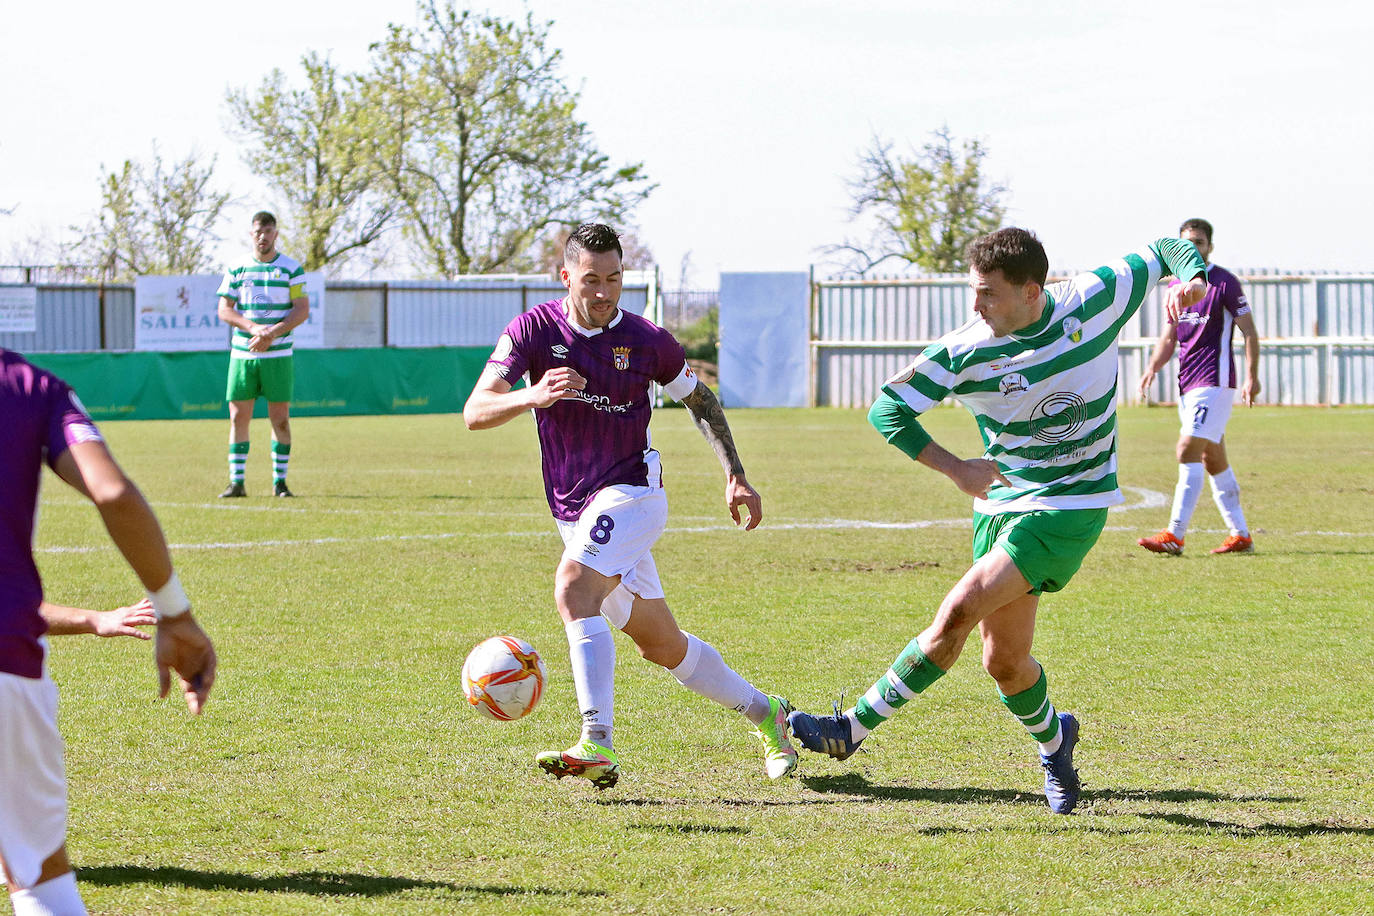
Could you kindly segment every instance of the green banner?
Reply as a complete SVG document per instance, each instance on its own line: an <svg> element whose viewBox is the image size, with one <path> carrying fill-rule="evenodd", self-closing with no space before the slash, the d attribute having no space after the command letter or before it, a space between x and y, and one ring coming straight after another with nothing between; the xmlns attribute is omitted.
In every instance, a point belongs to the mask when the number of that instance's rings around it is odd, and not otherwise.
<svg viewBox="0 0 1374 916"><path fill-rule="evenodd" d="M294 354L295 389L291 409L293 416L458 413L481 373L490 350L484 347L411 349L379 348L325 350L300 348ZM71 384L94 419L227 418L226 385L229 357L227 351L209 352L46 353L24 355L33 363L55 373ZM266 416L266 401L258 399L254 416Z"/></svg>

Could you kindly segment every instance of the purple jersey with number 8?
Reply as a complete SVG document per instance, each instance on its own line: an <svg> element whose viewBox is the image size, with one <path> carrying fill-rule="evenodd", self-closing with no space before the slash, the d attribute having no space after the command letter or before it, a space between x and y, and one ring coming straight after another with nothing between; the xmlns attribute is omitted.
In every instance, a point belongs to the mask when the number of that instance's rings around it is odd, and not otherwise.
<svg viewBox="0 0 1374 916"><path fill-rule="evenodd" d="M548 370L561 366L571 367L588 380L579 397L564 399L535 412L547 498L555 519L574 521L594 494L609 485L660 485L657 452L651 448L649 430L652 405L649 395L650 383L669 384L685 370L685 350L668 331L621 309L608 327L590 333L574 325L566 316L562 299L542 303L514 319L506 328L487 364L509 383L528 373L532 385Z"/></svg>

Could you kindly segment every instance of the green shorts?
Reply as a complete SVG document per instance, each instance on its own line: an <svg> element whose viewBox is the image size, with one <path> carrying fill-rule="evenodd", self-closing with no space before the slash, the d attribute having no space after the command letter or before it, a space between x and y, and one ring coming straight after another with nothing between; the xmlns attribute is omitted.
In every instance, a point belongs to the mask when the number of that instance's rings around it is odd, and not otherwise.
<svg viewBox="0 0 1374 916"><path fill-rule="evenodd" d="M1108 510L1104 509L1049 510L993 515L974 514L973 555L975 562L996 546L1001 546L1031 585L1031 594L1059 591L1066 586L1098 539L1105 525Z"/></svg>
<svg viewBox="0 0 1374 916"><path fill-rule="evenodd" d="M294 381L293 356L270 358L230 358L226 398L231 401L254 400L261 395L269 402L288 402L292 400Z"/></svg>

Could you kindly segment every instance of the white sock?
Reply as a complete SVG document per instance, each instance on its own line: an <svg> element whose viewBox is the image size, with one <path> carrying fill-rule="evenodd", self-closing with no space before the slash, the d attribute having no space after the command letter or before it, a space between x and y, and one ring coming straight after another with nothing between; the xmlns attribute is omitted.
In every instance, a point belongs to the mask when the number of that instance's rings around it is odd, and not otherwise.
<svg viewBox="0 0 1374 916"><path fill-rule="evenodd" d="M10 898L15 916L86 916L87 911L78 890L74 872L69 871L64 874L27 889L11 891Z"/></svg>
<svg viewBox="0 0 1374 916"><path fill-rule="evenodd" d="M1183 540L1202 491L1205 474L1202 462L1179 464L1179 477L1173 501L1173 512L1168 530L1178 539Z"/></svg>
<svg viewBox="0 0 1374 916"><path fill-rule="evenodd" d="M681 684L696 693L743 714L754 724L762 723L768 714L769 704L768 697L728 666L715 648L689 633L684 633L689 643L686 654L680 665L668 670Z"/></svg>
<svg viewBox="0 0 1374 916"><path fill-rule="evenodd" d="M565 623L565 629L570 648L570 659L577 699L583 722L582 736L608 748L612 748L615 644L608 622L602 617L596 616Z"/></svg>
<svg viewBox="0 0 1374 916"><path fill-rule="evenodd" d="M1230 466L1225 471L1209 477L1214 501L1217 506L1223 520L1232 534L1248 537L1249 533L1241 506L1238 482Z"/></svg>
<svg viewBox="0 0 1374 916"><path fill-rule="evenodd" d="M857 707L852 707L844 713L844 717L849 721L850 728L851 740L856 741L861 741L870 734L871 730L862 725L858 719L857 714Z"/></svg>

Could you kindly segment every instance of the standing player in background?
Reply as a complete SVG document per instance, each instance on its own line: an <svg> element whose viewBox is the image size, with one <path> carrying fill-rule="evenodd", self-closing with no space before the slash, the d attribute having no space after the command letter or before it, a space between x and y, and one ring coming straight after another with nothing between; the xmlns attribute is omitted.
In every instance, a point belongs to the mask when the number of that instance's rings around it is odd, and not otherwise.
<svg viewBox="0 0 1374 916"><path fill-rule="evenodd" d="M274 214L262 210L252 217L253 258L227 271L219 289L218 317L233 327L227 388L231 426L228 457L230 481L221 498L246 496L244 481L249 445L249 432L254 404L259 395L266 397L272 433L273 480L274 496L292 497L286 481L291 445L289 413L294 384L292 331L310 316L303 269L299 262L276 250L278 231Z"/></svg>
<svg viewBox="0 0 1374 916"><path fill-rule="evenodd" d="M1139 385L1142 397L1148 398L1148 388L1178 346L1181 431L1176 450L1180 469L1169 527L1153 536L1140 538L1137 544L1153 552L1178 556L1183 552L1185 534L1202 491L1204 472L1209 477L1213 499L1230 534L1212 554L1252 552L1253 544L1240 503L1238 482L1228 462L1223 435L1233 408L1237 375L1232 348L1234 328L1239 328L1245 341L1246 377L1240 399L1250 407L1261 390L1258 375L1259 337L1251 310L1238 279L1226 269L1210 263L1213 228L1205 219L1188 219L1180 227L1180 237L1192 241L1207 264L1208 294L1202 301L1183 310L1178 319L1167 323Z"/></svg>
<svg viewBox="0 0 1374 916"><path fill-rule="evenodd" d="M1171 288L1165 302L1171 316L1206 293L1205 265L1191 243L1163 238L1114 263L1045 289L1048 261L1040 241L1029 231L1009 227L974 240L968 252L976 318L930 345L909 367L885 384L868 417L885 439L912 459L943 474L974 500L973 565L945 597L932 622L901 651L885 674L847 712L821 717L797 711L790 716L794 735L805 748L845 760L879 724L941 677L957 660L973 627L981 631L984 669L996 681L1002 701L1039 745L1048 804L1057 815L1072 812L1081 788L1072 758L1080 727L1071 713L1057 713L1049 698L1046 674L1031 653L1039 595L1064 588L1104 528L1108 507L1123 502L1116 476L1117 335L1161 277L1171 273L1186 281ZM917 418L952 394L975 416L984 442L983 457L960 459L933 441Z"/></svg>
<svg viewBox="0 0 1374 916"><path fill-rule="evenodd" d="M56 721L57 691L47 672L45 631L53 622L56 632L76 632L105 625L82 610L46 604L32 550L41 468L45 462L65 481L94 503L110 536L147 591L156 621L155 652L161 697L167 695L174 670L190 711L198 715L208 698L216 670L215 648L190 613L190 604L173 569L161 528L142 494L117 466L100 434L68 386L57 377L31 365L16 353L0 351L0 481L0 651L0 856L16 916L86 913L65 848L67 803L62 741ZM136 606L103 621L115 627L146 620Z"/></svg>
<svg viewBox="0 0 1374 916"><path fill-rule="evenodd" d="M766 695L730 668L715 648L679 628L667 604L650 551L666 526L667 508L658 454L649 444L650 384L656 382L674 399L681 400L716 453L726 473L725 501L737 525L741 506L748 511L747 531L761 521L761 498L748 483L719 400L686 364L683 348L666 330L620 309L623 252L615 231L602 224L581 225L567 241L560 275L569 295L540 305L514 319L503 333L463 411L468 429L494 428L534 409L546 494L565 546L555 577L555 603L566 629L577 698L583 721L581 740L567 750L539 753L535 762L549 774L583 776L602 789L616 784L620 766L613 748L614 625L630 637L643 657L666 668L684 687L739 712L755 725L764 750L766 774L774 780L794 771L798 758L788 739L786 699ZM512 383L528 372L529 386L512 391Z"/></svg>

